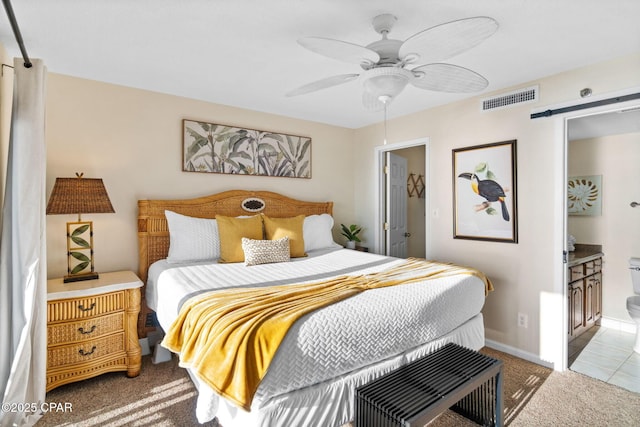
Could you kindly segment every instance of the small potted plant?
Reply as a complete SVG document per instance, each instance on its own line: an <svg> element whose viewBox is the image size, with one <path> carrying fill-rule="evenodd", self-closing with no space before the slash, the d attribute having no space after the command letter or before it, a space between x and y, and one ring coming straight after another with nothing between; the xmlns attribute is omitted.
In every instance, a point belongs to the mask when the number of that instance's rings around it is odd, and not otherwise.
<svg viewBox="0 0 640 427"><path fill-rule="evenodd" d="M350 249L354 249L357 242L361 242L358 235L362 230L362 228L354 224L352 224L348 227L343 224L341 224L342 235L347 238L347 242L346 247Z"/></svg>

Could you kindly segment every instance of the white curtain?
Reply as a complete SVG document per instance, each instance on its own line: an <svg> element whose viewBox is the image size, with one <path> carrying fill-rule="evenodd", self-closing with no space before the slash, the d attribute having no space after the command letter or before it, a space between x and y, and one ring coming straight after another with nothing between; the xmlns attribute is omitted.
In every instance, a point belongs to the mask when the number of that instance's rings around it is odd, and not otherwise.
<svg viewBox="0 0 640 427"><path fill-rule="evenodd" d="M0 426L31 426L42 416L41 409L45 399L46 377L46 259L45 209L46 205L45 95L46 69L40 60L33 60L32 68L24 68L22 59L15 59L14 64L14 89L5 193L0 241L0 394L2 398L2 409L0 413ZM33 404L37 411L30 413L21 411L21 406L10 406L25 403Z"/></svg>

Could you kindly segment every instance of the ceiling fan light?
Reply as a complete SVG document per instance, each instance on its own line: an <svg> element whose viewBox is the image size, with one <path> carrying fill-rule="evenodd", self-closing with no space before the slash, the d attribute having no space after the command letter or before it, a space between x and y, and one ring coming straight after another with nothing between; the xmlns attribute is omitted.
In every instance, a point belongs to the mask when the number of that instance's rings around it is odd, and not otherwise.
<svg viewBox="0 0 640 427"><path fill-rule="evenodd" d="M374 69L367 71L363 85L365 90L376 99L383 97L386 99L393 99L403 90L413 76L411 73L404 69L392 67L383 67Z"/></svg>

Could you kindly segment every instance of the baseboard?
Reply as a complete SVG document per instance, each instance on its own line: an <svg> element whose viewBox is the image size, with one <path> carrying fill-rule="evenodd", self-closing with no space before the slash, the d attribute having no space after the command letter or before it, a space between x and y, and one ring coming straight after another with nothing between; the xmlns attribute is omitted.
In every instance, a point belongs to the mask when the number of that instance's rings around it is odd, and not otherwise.
<svg viewBox="0 0 640 427"><path fill-rule="evenodd" d="M500 343L489 339L485 339L485 345L491 348L511 355L528 361L534 363L538 364L551 369L554 369L554 363L540 359L537 355L521 350L517 348Z"/></svg>
<svg viewBox="0 0 640 427"><path fill-rule="evenodd" d="M523 359L549 368L554 370L554 363L540 359L540 357L536 355L508 345L503 344L493 340L485 339L485 345L491 348ZM636 325L632 322L627 322L622 320L602 317L600 321L600 325L605 328L617 330L634 334L636 333Z"/></svg>
<svg viewBox="0 0 640 427"><path fill-rule="evenodd" d="M636 327L635 323L621 320L617 319L602 317L600 321L600 325L606 328L634 334L636 333Z"/></svg>

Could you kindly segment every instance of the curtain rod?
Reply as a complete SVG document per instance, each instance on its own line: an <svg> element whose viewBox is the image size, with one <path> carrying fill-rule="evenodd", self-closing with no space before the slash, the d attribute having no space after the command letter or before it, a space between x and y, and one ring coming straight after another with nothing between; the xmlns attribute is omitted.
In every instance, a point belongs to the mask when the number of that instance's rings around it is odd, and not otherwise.
<svg viewBox="0 0 640 427"><path fill-rule="evenodd" d="M31 68L32 64L26 51L19 27L16 20L10 0L3 0L4 7L14 33L15 38L18 44L24 60L24 68Z"/></svg>

